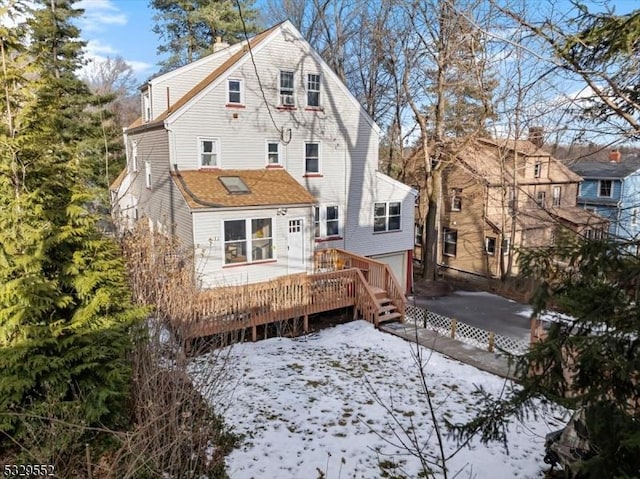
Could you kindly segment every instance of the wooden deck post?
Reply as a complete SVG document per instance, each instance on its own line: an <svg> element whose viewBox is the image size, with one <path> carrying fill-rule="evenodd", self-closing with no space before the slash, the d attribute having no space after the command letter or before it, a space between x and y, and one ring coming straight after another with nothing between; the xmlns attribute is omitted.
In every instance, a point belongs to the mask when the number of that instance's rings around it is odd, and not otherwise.
<svg viewBox="0 0 640 479"><path fill-rule="evenodd" d="M308 315L306 314L304 315L303 324L303 330L305 334L308 333Z"/></svg>
<svg viewBox="0 0 640 479"><path fill-rule="evenodd" d="M252 341L255 342L257 341L257 328L254 324L252 327Z"/></svg>
<svg viewBox="0 0 640 479"><path fill-rule="evenodd" d="M451 322L451 338L454 339L455 339L456 332L457 326L457 321L456 319L452 319Z"/></svg>
<svg viewBox="0 0 640 479"><path fill-rule="evenodd" d="M490 352L494 352L495 344L495 333L493 332L489 332L489 347L488 351Z"/></svg>

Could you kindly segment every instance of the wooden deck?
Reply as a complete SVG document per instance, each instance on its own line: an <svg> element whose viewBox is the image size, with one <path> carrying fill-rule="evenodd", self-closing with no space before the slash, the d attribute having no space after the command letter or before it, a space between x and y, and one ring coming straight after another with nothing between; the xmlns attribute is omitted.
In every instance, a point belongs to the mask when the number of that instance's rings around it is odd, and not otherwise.
<svg viewBox="0 0 640 479"><path fill-rule="evenodd" d="M173 325L185 340L247 329L252 329L252 339L257 340L257 327L298 318L303 318L303 328L307 332L309 315L342 308L354 307L354 316L360 317L376 325L390 321L403 321L405 300L398 282L387 264L336 249L317 251L314 260L314 273L284 276L271 281L240 286L217 288L201 292L181 315L172 319Z"/></svg>

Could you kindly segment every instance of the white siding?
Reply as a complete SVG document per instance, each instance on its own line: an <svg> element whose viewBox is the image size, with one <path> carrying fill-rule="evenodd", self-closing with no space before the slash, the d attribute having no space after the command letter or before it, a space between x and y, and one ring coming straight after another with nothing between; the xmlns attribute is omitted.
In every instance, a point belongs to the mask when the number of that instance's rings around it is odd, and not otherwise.
<svg viewBox="0 0 640 479"><path fill-rule="evenodd" d="M410 249L413 244L413 197L404 190L394 190L387 183L378 185L376 174L379 137L363 110L353 105L351 97L346 94L334 77L323 70L324 66L308 53L305 41L276 36L253 52L262 83L276 126L283 130L291 130L290 140L282 148L283 163L289 173L315 196L320 204L340 204L342 214L343 240L317 243L318 248L342 247L367 255ZM198 168L198 137L214 137L220 139L220 163L222 168L255 169L264 167L266 160L266 140L276 139L280 136L271 119L258 86L253 65L249 60L244 60L215 83L172 119L171 128L175 135L174 162L183 170ZM395 200L403 202L402 233L373 234L373 202ZM278 82L280 69L294 69L296 109L292 111L278 109ZM309 111L306 107L306 73L321 73L321 103L323 111ZM226 78L244 78L245 108L226 108ZM320 177L305 176L304 148L307 141L320 142Z"/></svg>
<svg viewBox="0 0 640 479"><path fill-rule="evenodd" d="M152 100L152 117L155 118L167 110L168 104L173 104L193 88L197 84L227 60L231 56L242 47L238 44L203 58L197 61L151 80Z"/></svg>
<svg viewBox="0 0 640 479"><path fill-rule="evenodd" d="M410 250L414 247L414 208L415 198L405 185L390 179L381 179L382 174L378 173L372 181L368 174L365 178L366 193L359 198L354 194L354 198L361 207L351 209L352 216L348 223L350 230L346 238L346 249L366 256ZM373 233L374 206L375 202L401 202L401 227L400 231L379 232Z"/></svg>
<svg viewBox="0 0 640 479"><path fill-rule="evenodd" d="M304 218L305 257L306 271L311 272L313 268L312 235L312 219L310 207L288 207L286 215L278 215L278 208L223 210L225 211L197 211L193 213L196 267L196 275L202 287L212 287L247 284L269 280L276 277L294 273L303 272L289 267L287 247L288 223L290 219L299 218ZM224 220L235 220L247 218L253 219L260 218L272 218L274 231L274 261L243 265L223 265L224 237L223 224Z"/></svg>
<svg viewBox="0 0 640 479"><path fill-rule="evenodd" d="M220 139L220 164L222 169L258 169L266 167L266 141L282 138L282 163L289 173L315 196L320 204L340 205L342 239L328 242L314 242L312 208L305 208L306 230L309 246L309 266L313 248L339 247L365 255L405 252L413 247L414 216L414 196L409 190L392 181L382 180L377 172L379 130L335 76L294 29L285 25L253 49L253 53L264 91L260 90L253 63L248 55L168 119L170 144L164 138L162 146L166 151L162 171L153 171L154 179L169 175L169 165L176 164L180 170L198 169L199 137ZM206 285L243 283L259 281L287 273L288 265L282 247L286 240L284 219L292 216L290 207L288 217L277 217L277 263L222 268L221 222L224 218L255 217L253 213L241 209L234 212L193 212L193 243L204 260L198 268ZM165 87L170 84L172 101L176 92L187 91L215 66L212 59L193 68L154 80L154 105L166 106ZM401 231L373 234L373 204L378 201L400 201L402 205ZM294 71L295 110L279 109L279 70ZM308 73L321 74L320 110L306 109L306 81ZM305 176L304 146L309 141L320 143L320 175ZM242 108L226 107L228 78L243 79L244 104ZM164 205L169 203L171 181L153 188L164 188L169 192L157 197L160 205L142 204L145 209L161 218ZM180 230L186 212L177 211L175 219L181 235L189 232ZM263 104L265 96L270 109ZM139 164L146 159L140 154Z"/></svg>

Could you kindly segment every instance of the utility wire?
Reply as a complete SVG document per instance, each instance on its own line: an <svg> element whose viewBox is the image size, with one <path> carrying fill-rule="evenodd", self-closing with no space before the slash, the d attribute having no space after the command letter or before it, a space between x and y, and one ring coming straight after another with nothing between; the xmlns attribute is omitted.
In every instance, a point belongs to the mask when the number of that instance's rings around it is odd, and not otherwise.
<svg viewBox="0 0 640 479"><path fill-rule="evenodd" d="M270 118L272 123L279 134L281 142L286 145L291 141L291 134L287 140L284 134L285 133L284 129L278 126L275 120L268 101L266 95L255 60L250 42L248 36L246 24L242 12L240 0L235 0L243 30L243 32L255 73L257 78L258 84Z"/></svg>

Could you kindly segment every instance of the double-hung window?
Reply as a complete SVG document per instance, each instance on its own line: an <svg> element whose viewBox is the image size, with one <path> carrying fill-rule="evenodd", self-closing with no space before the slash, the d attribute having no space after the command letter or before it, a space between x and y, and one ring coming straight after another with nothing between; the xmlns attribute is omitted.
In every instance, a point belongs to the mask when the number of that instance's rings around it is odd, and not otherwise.
<svg viewBox="0 0 640 479"><path fill-rule="evenodd" d="M131 163L133 173L138 171L138 146L137 141L133 141L131 145Z"/></svg>
<svg viewBox="0 0 640 479"><path fill-rule="evenodd" d="M280 71L279 82L280 105L286 107L291 107L295 106L294 87L294 73L291 71Z"/></svg>
<svg viewBox="0 0 640 479"><path fill-rule="evenodd" d="M462 191L462 188L452 188L451 199L451 211L461 211L462 207L462 199L461 195Z"/></svg>
<svg viewBox="0 0 640 479"><path fill-rule="evenodd" d="M322 205L314 207L314 234L315 238L323 238L340 237L340 210L338 205Z"/></svg>
<svg viewBox="0 0 640 479"><path fill-rule="evenodd" d="M457 230L447 228L443 228L443 255L455 257L457 252Z"/></svg>
<svg viewBox="0 0 640 479"><path fill-rule="evenodd" d="M278 165L282 165L282 159L281 146L280 142L273 140L275 141L267 141L266 146L266 155L267 165L272 166Z"/></svg>
<svg viewBox="0 0 640 479"><path fill-rule="evenodd" d="M401 229L401 202L381 202L374 204L374 232L397 231Z"/></svg>
<svg viewBox="0 0 640 479"><path fill-rule="evenodd" d="M535 178L539 178L541 177L542 169L542 163L540 162L536 162L534 165L534 176Z"/></svg>
<svg viewBox="0 0 640 479"><path fill-rule="evenodd" d="M601 180L599 181L599 185L598 196L601 197L608 197L608 198L612 197L612 180Z"/></svg>
<svg viewBox="0 0 640 479"><path fill-rule="evenodd" d="M212 138L199 138L199 166L202 168L220 168L219 147L219 140Z"/></svg>
<svg viewBox="0 0 640 479"><path fill-rule="evenodd" d="M320 107L320 92L321 78L319 74L307 74L307 106L312 108L316 108Z"/></svg>
<svg viewBox="0 0 640 479"><path fill-rule="evenodd" d="M554 186L553 189L553 199L552 203L554 207L560 206L561 204L561 186Z"/></svg>
<svg viewBox="0 0 640 479"><path fill-rule="evenodd" d="M320 173L320 144L316 142L305 142L305 173L310 174L308 173L315 174Z"/></svg>
<svg viewBox="0 0 640 479"><path fill-rule="evenodd" d="M236 79L229 79L227 84L228 88L228 104L233 105L243 105L243 87L242 80Z"/></svg>
<svg viewBox="0 0 640 479"><path fill-rule="evenodd" d="M232 220L224 221L224 264L247 263L265 260L273 259L273 227L271 218L261 218L257 219L250 219Z"/></svg>
<svg viewBox="0 0 640 479"><path fill-rule="evenodd" d="M537 191L536 202L539 207L543 208L546 207L546 192L542 191L538 192Z"/></svg>

